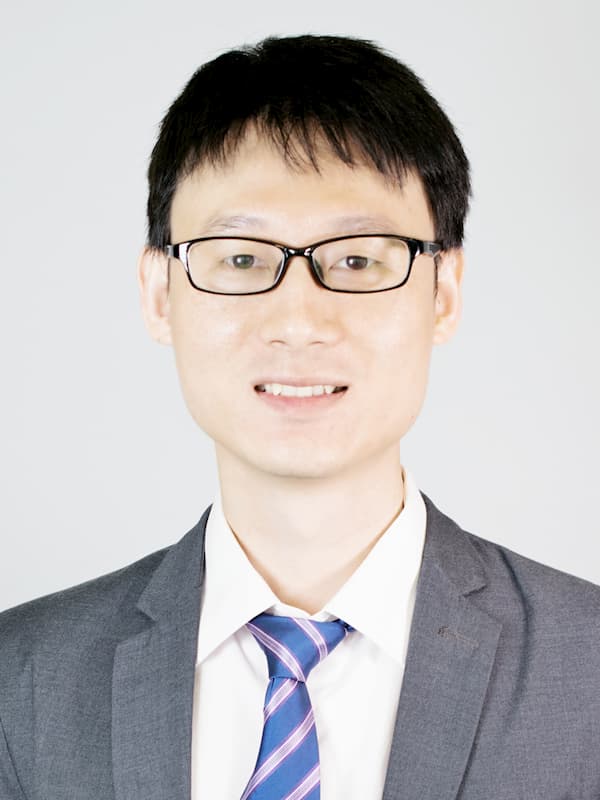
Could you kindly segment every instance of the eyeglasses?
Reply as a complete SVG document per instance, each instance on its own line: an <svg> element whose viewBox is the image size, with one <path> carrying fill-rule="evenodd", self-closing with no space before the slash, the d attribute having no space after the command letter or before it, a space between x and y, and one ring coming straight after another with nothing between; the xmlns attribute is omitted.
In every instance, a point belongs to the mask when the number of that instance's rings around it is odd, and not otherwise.
<svg viewBox="0 0 600 800"><path fill-rule="evenodd" d="M391 234L362 234L350 237L337 237L319 241L303 248L294 248L267 240L242 237L205 237L165 246L167 256L179 259L185 267L189 281L195 289L215 294L234 295L260 294L275 289L284 278L292 257L300 256L309 259L312 277L317 284L330 291L353 293L366 293L386 291L401 287L408 281L415 258L423 253L434 257L443 249L439 243Z"/></svg>

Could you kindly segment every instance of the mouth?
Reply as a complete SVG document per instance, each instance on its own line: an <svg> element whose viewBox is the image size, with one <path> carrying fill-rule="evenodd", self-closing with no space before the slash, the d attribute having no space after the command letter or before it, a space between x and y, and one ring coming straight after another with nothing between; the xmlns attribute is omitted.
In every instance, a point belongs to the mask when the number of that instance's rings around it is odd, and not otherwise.
<svg viewBox="0 0 600 800"><path fill-rule="evenodd" d="M310 387L296 387L286 386L279 384L259 384L254 386L254 390L259 393L269 394L273 396L294 397L317 397L325 395L337 394L345 392L349 386L343 386L321 385Z"/></svg>
<svg viewBox="0 0 600 800"><path fill-rule="evenodd" d="M314 413L326 413L328 409L332 409L342 403L349 387L344 385L318 384L299 386L276 384L257 384L254 388L256 396L262 404L276 412L282 413L287 416L305 418L307 413L312 420Z"/></svg>

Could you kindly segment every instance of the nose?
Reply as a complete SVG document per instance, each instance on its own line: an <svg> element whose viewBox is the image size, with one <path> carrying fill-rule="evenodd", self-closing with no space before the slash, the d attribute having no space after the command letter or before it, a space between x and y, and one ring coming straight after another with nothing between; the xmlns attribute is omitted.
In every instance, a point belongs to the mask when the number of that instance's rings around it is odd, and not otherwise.
<svg viewBox="0 0 600 800"><path fill-rule="evenodd" d="M287 270L279 286L271 292L261 296L267 302L263 304L264 313L262 317L261 334L265 342L280 342L294 348L299 348L317 342L331 344L337 340L341 329L332 299L336 296L320 285L312 272L309 260L304 256L295 255L290 257Z"/></svg>

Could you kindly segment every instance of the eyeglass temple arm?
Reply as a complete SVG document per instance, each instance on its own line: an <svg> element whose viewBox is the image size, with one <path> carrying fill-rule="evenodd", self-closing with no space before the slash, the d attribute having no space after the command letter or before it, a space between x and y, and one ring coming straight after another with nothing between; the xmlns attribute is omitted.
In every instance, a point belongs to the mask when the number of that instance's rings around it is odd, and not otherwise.
<svg viewBox="0 0 600 800"><path fill-rule="evenodd" d="M443 249L441 245L435 242L423 241L422 244L422 253L434 256L438 255Z"/></svg>

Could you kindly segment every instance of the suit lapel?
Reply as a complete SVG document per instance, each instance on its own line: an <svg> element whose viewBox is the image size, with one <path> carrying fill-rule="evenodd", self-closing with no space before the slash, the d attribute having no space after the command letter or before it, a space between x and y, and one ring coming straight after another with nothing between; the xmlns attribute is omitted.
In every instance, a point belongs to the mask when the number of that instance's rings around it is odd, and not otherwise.
<svg viewBox="0 0 600 800"><path fill-rule="evenodd" d="M473 742L496 653L501 624L480 609L468 595L484 589L486 582L483 564L471 540L454 522L440 512L424 494L427 511L427 530L402 687L382 800L453 800L458 792Z"/></svg>
<svg viewBox="0 0 600 800"><path fill-rule="evenodd" d="M200 602L200 592L204 566L204 533L210 506L197 525L178 543L168 551L137 603L137 607L145 615L147 624L144 629L119 643L115 653L113 673L113 717L112 728L113 774L116 800L165 800L189 800L191 793L190 774L193 695Z"/></svg>

